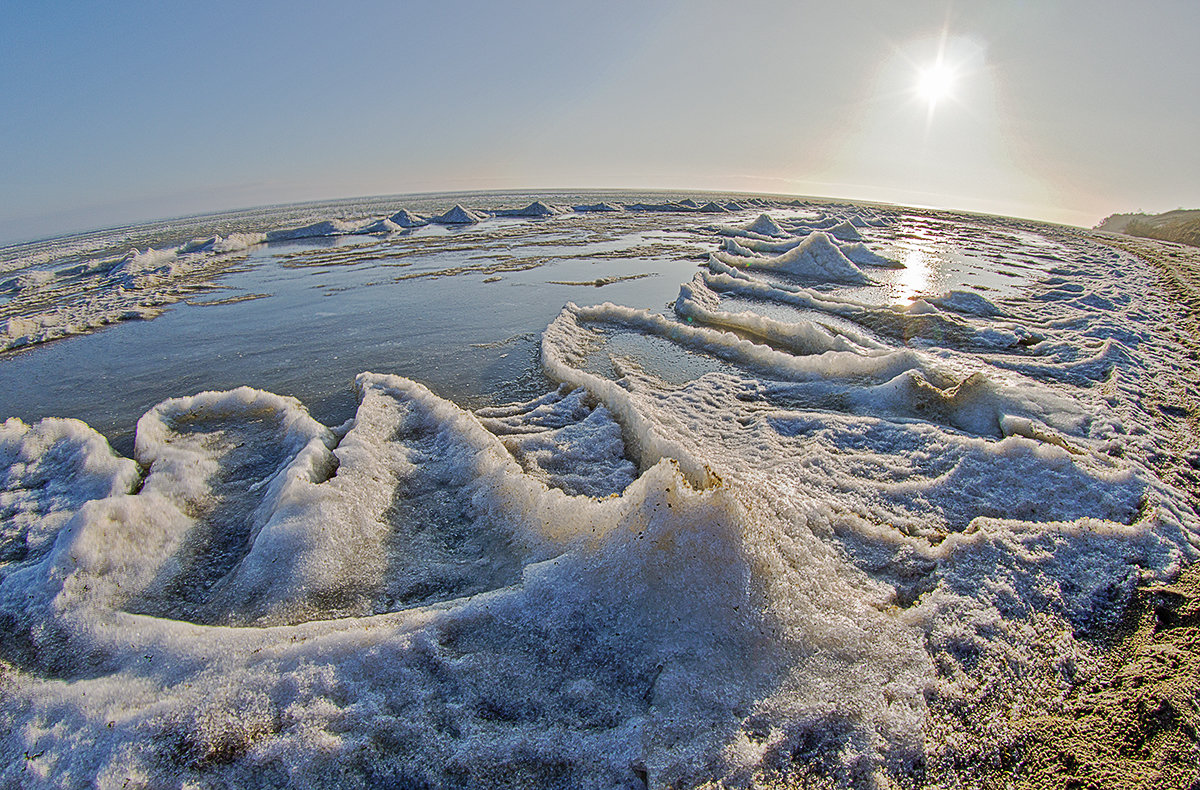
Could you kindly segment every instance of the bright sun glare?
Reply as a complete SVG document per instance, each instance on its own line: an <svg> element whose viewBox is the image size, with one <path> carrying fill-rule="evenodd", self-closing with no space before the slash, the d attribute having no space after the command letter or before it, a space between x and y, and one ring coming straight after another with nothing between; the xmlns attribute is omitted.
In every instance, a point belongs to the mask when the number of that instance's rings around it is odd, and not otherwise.
<svg viewBox="0 0 1200 790"><path fill-rule="evenodd" d="M924 68L920 71L916 90L919 96L927 102L931 107L952 94L955 80L955 74L953 69L943 62L939 61Z"/></svg>

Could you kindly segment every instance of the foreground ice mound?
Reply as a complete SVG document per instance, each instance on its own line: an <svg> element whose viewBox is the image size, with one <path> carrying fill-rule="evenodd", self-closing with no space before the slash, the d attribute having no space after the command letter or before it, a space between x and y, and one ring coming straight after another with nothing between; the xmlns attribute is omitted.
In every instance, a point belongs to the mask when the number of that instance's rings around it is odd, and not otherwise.
<svg viewBox="0 0 1200 790"><path fill-rule="evenodd" d="M737 275L743 269L754 269L782 273L813 281L861 284L869 282L869 278L844 254L829 235L818 231L810 234L794 247L774 257L753 257L747 258L720 251L711 254L710 264L715 270Z"/></svg>
<svg viewBox="0 0 1200 790"><path fill-rule="evenodd" d="M809 231L804 235L774 240L744 236L737 238L728 237L724 239L723 245L724 251L750 258L757 253L782 253L794 249L804 243L813 231ZM835 241L840 252L858 266L870 266L882 268L904 268L904 264L875 252L861 242L845 243Z"/></svg>

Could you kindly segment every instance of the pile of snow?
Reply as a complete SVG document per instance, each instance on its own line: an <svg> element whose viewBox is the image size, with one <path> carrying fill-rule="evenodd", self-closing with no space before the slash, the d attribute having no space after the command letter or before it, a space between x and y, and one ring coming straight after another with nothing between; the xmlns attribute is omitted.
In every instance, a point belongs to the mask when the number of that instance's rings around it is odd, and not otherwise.
<svg viewBox="0 0 1200 790"><path fill-rule="evenodd" d="M535 201L524 207L516 209L506 209L498 210L493 212L494 216L503 217L528 217L532 218L554 216L560 212L540 201Z"/></svg>
<svg viewBox="0 0 1200 790"><path fill-rule="evenodd" d="M711 254L710 267L715 272L736 273L743 269L761 270L786 274L812 281L852 284L864 284L871 281L851 260L844 255L831 237L823 232L814 232L790 250L773 257L758 256L747 258L719 251Z"/></svg>
<svg viewBox="0 0 1200 790"><path fill-rule="evenodd" d="M861 241L862 237L855 225L848 221L844 221L829 228L828 233L838 239L844 241Z"/></svg>
<svg viewBox="0 0 1200 790"><path fill-rule="evenodd" d="M435 216L430 219L432 223L448 225L460 225L477 223L487 218L487 214L467 209L460 205L456 204L453 208L443 214Z"/></svg>
<svg viewBox="0 0 1200 790"><path fill-rule="evenodd" d="M861 266L872 266L882 268L905 268L904 264L898 261L879 254L871 250L863 242L839 244L839 249L848 259Z"/></svg>
<svg viewBox="0 0 1200 790"><path fill-rule="evenodd" d="M731 236L743 236L753 238L776 238L792 236L790 232L781 227L769 214L761 214L755 221L744 226L733 228L722 227L717 229L721 234Z"/></svg>
<svg viewBox="0 0 1200 790"><path fill-rule="evenodd" d="M411 213L405 209L401 209L387 219L401 228L410 228L422 226L428 224L429 220L423 216Z"/></svg>

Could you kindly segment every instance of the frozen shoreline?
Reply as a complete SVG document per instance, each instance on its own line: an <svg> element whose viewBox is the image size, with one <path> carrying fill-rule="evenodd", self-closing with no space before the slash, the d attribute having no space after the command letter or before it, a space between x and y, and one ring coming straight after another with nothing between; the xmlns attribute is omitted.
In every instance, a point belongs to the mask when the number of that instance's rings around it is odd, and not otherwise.
<svg viewBox="0 0 1200 790"><path fill-rule="evenodd" d="M948 219L916 229L1019 267L1045 266L1026 289L920 293L900 304L871 300L907 241L874 213L845 207L745 225L682 288L669 314L608 303L565 307L541 335L541 367L565 388L530 402L466 411L402 376L362 374L354 420L322 426L295 400L248 388L163 401L139 422L135 462L110 455L102 438L80 422L7 423L0 441L7 458L0 616L5 635L2 741L9 772L53 787L95 776L115 786L128 778L165 786L195 781L326 786L351 777L369 781L626 787L824 777L851 786L967 780L1000 766L1015 734L1007 724L1064 710L1071 691L1106 671L1108 638L1136 590L1168 580L1199 553L1195 479L1162 446L1194 453L1195 437L1175 435L1193 406L1169 400L1195 373L1194 342L1175 301L1159 295L1155 272L1081 234ZM867 247L848 251L815 224L861 232ZM669 226L667 203L643 207Z"/></svg>

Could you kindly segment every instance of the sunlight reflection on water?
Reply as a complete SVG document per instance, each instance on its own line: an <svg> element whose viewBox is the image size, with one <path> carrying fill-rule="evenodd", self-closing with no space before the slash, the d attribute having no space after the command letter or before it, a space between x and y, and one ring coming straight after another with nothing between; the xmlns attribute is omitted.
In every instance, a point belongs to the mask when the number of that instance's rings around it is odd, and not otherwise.
<svg viewBox="0 0 1200 790"><path fill-rule="evenodd" d="M907 251L903 261L905 268L899 271L898 276L892 285L892 298L894 303L906 303L916 296L927 293L933 272L930 262L926 253L918 249L912 249Z"/></svg>

